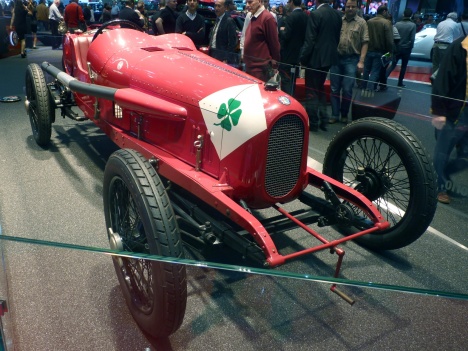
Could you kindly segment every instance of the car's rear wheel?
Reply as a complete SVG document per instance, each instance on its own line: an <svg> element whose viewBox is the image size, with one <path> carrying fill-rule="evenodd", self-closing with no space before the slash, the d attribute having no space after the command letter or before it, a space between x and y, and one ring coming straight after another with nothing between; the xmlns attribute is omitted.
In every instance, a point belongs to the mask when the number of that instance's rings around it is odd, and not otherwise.
<svg viewBox="0 0 468 351"><path fill-rule="evenodd" d="M109 231L109 238L112 249L178 258L183 257L183 247L178 227L172 207L163 185L155 170L143 156L133 150L123 149L112 154L106 165L104 177L104 206L106 225ZM165 263L152 260L114 256L113 259L115 268L124 297L132 315L143 332L151 338L167 337L179 328L184 318L187 295L185 265Z"/></svg>
<svg viewBox="0 0 468 351"><path fill-rule="evenodd" d="M28 105L28 113L34 138L37 144L41 146L45 146L50 142L51 134L51 125L54 118L54 111L50 95L47 86L44 74L38 64L33 63L28 65L26 72L25 84L26 88L26 93Z"/></svg>
<svg viewBox="0 0 468 351"><path fill-rule="evenodd" d="M372 201L386 220L390 223L390 227L384 231L360 237L355 240L367 247L377 250L386 250L404 247L419 238L425 231L431 222L436 209L436 189L434 169L421 144L410 131L398 123L383 118L363 118L348 125L334 137L329 146L325 156L323 173L346 184L354 187ZM355 206L351 206L357 217L366 217L365 213Z"/></svg>

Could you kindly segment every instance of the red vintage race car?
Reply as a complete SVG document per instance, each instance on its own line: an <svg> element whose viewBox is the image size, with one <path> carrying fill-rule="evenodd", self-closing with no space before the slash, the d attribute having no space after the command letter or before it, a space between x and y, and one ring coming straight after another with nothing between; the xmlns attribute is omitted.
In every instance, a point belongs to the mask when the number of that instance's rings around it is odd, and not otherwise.
<svg viewBox="0 0 468 351"><path fill-rule="evenodd" d="M436 208L435 175L431 164L420 143L410 131L395 122L378 118L364 118L351 123L334 137L325 155L323 174L307 166L309 138L308 118L301 104L280 90L275 80L265 83L197 51L190 39L178 34L151 36L131 28L120 28L121 20L107 22L97 30L65 35L63 49L63 71L47 63L29 65L26 74L26 105L35 141L45 147L51 139L51 126L59 109L62 116L78 120L91 120L121 148L108 159L104 177L104 211L109 240L112 249L182 258L185 246L215 248L225 245L264 266L274 267L299 256L327 249L338 255L337 277L344 253L337 245L352 239L374 250L389 250L404 247L419 238L430 224ZM147 335L157 338L169 335L178 329L184 317L187 295L185 266L114 256L113 261L126 301L136 321ZM318 245L283 255L276 247L273 235L297 226L317 239ZM326 225L343 233L340 239L328 240L317 231ZM302 209L290 213L284 204L299 202ZM276 215L266 218L258 210L273 209ZM333 285L331 289L346 300L353 302ZM52 81L47 83L45 72L52 76Z"/></svg>

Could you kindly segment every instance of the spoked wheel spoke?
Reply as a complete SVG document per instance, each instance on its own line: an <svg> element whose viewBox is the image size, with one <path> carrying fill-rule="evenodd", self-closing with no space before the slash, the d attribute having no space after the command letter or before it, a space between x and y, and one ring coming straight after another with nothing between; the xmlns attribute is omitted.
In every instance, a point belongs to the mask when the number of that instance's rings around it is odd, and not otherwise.
<svg viewBox="0 0 468 351"><path fill-rule="evenodd" d="M387 221L394 225L398 223L404 215L410 199L410 185L408 179L408 174L402 160L394 148L381 140L373 138L366 138L358 140L347 148L347 153L343 168L343 180L345 184L350 185L352 181L358 178L358 170L361 169L368 173L373 183L369 187L363 186L356 188L372 200ZM365 214L361 210L354 206L356 213L361 216Z"/></svg>
<svg viewBox="0 0 468 351"><path fill-rule="evenodd" d="M393 249L405 246L412 242L424 233L434 215L436 206L436 198L435 175L432 165L421 144L411 132L399 124L389 120L378 118L363 118L348 125L337 134L329 145L324 162L324 174L355 188L373 202L382 215L390 224L389 228L374 234L363 236L356 240L373 249ZM367 217L366 213L357 206L350 204L359 219ZM358 220L358 223L368 223L364 220Z"/></svg>
<svg viewBox="0 0 468 351"><path fill-rule="evenodd" d="M152 312L154 296L153 291L152 272L151 261L142 259L134 259L126 258L122 260L122 272L125 276L128 289L131 291L134 301L135 306L145 314Z"/></svg>
<svg viewBox="0 0 468 351"><path fill-rule="evenodd" d="M112 227L116 229L121 238L124 251L144 253L150 253L141 219L130 191L121 179L115 179L111 193ZM152 270L151 261L142 259L120 258L117 261L127 287L132 294L136 308L140 309L144 313L151 312L153 299Z"/></svg>

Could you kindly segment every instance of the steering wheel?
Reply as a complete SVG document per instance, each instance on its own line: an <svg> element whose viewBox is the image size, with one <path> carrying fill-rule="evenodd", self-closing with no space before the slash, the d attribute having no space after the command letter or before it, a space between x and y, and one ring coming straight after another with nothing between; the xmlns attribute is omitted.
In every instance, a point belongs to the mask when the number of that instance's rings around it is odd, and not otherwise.
<svg viewBox="0 0 468 351"><path fill-rule="evenodd" d="M144 29L135 23L131 21L123 19L115 19L110 21L106 22L100 26L93 36L92 41L94 41L97 37L98 36L103 33L103 32L107 27L117 25L121 25L119 26L125 25L124 29L129 27L132 29L134 29L144 33Z"/></svg>

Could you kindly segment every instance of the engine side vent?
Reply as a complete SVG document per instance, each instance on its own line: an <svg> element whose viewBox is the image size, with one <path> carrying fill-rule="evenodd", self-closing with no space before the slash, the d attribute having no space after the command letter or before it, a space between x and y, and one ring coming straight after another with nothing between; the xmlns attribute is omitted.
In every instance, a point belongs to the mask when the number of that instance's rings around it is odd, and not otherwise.
<svg viewBox="0 0 468 351"><path fill-rule="evenodd" d="M272 128L269 137L265 177L265 189L268 194L273 197L282 197L288 194L294 187L299 179L301 164L301 159L303 150L304 132L304 124L300 117L296 115L286 115L278 120Z"/></svg>
<svg viewBox="0 0 468 351"><path fill-rule="evenodd" d="M149 52L164 51L164 49L159 47L146 47L144 48L141 49Z"/></svg>

